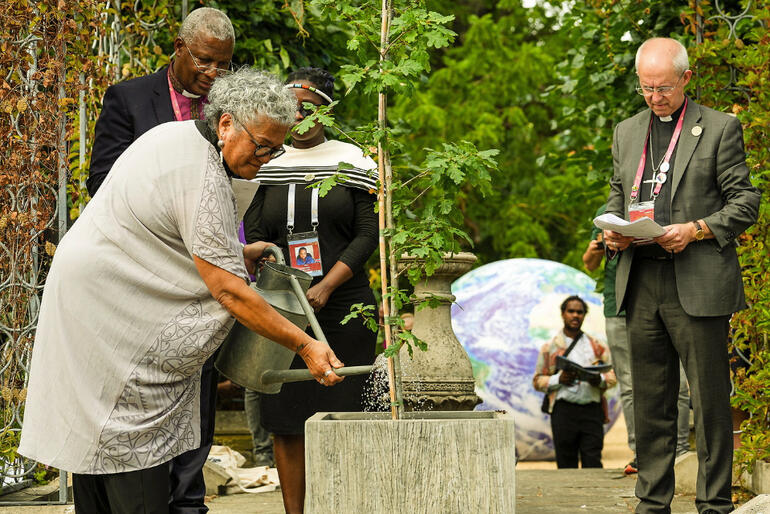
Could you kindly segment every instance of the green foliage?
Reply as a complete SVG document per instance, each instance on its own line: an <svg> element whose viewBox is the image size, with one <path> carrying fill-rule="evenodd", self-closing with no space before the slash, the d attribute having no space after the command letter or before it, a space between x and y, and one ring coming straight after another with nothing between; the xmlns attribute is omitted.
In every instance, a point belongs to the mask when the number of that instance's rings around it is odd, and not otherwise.
<svg viewBox="0 0 770 514"><path fill-rule="evenodd" d="M429 148L451 141L468 141L480 147L493 147L501 150L496 158L500 172L496 173L490 190L482 190L471 180L454 199L454 210L469 233L482 262L512 257L538 257L564 260L579 239L577 227L586 221L579 215L594 208L600 202L601 186L586 191L584 170L573 170L566 176L558 166L544 161L544 155L552 148L558 115L565 100L553 93L552 98L543 95L558 81L557 66L560 58L573 43L559 31L559 18L540 7L526 9L517 1L499 2L486 14L461 21L469 27L458 44L444 53L440 67L413 96L398 99L394 111L404 122L398 129L405 134L405 152L419 157ZM565 158L568 149L559 153Z"/></svg>
<svg viewBox="0 0 770 514"><path fill-rule="evenodd" d="M394 313L384 322L395 327L395 337L387 351L392 355L405 343L411 355L413 347L425 347L411 333L401 330L402 322L395 314L407 299L397 285L397 274L394 270L395 259L405 252L422 259L419 268L408 269L408 277L414 282L422 275L430 275L437 269L446 253L459 251L459 240L470 241L462 229L462 217L456 214L455 205L463 187L471 185L482 195L491 192L491 171L496 169L495 150L479 151L471 141L461 141L437 145L440 149L425 149L423 165L415 167L410 154L402 152L405 134L380 118L379 122L359 127L346 136L365 149L379 145L385 150L377 156L388 177L380 177L383 187L388 223L395 220L383 233L388 242L388 258L392 283L383 301L390 301ZM446 25L455 19L427 9L424 1L404 0L393 2L391 17L386 34L381 34L381 5L366 1L339 2L331 0L314 0L311 5L329 16L337 16L353 28L345 47L356 56L355 62L343 64L341 75L349 93L359 90L365 95L387 95L396 99L412 95L431 70L430 51L447 47L456 35ZM313 121L309 121L301 129L308 130ZM361 315L360 309L354 309L351 315Z"/></svg>
<svg viewBox="0 0 770 514"><path fill-rule="evenodd" d="M366 305L362 303L352 304L350 309L350 313L346 315L340 323L341 325L345 325L353 319L360 318L363 320L366 327L373 332L378 331L378 323L375 318L376 314L376 307L373 305Z"/></svg>

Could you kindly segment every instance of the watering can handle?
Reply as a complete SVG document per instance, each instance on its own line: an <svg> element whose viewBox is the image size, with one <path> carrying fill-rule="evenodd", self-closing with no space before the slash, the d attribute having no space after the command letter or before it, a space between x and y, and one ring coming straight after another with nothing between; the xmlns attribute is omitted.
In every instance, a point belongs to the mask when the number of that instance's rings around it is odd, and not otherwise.
<svg viewBox="0 0 770 514"><path fill-rule="evenodd" d="M293 275L289 277L292 288L317 339L322 342L328 345L328 342L316 318L313 310L308 301L306 296L299 283L297 278Z"/></svg>
<svg viewBox="0 0 770 514"><path fill-rule="evenodd" d="M285 260L282 249L277 246L267 246L263 251L263 257L266 257L270 255L274 256L278 264L285 264Z"/></svg>
<svg viewBox="0 0 770 514"><path fill-rule="evenodd" d="M288 370L268 370L264 371L261 377L261 382L265 384L284 383L288 382L309 381L315 379L307 369L290 369ZM362 366L352 366L337 368L333 368L336 374L343 377L348 376L363 375L371 373L374 365L366 365Z"/></svg>

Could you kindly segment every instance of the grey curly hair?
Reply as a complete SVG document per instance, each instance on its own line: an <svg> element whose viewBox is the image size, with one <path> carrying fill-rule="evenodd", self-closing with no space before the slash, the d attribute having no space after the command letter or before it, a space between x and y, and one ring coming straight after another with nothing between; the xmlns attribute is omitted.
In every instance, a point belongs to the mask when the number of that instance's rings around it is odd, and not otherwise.
<svg viewBox="0 0 770 514"><path fill-rule="evenodd" d="M232 24L228 16L223 12L217 9L206 7L202 7L192 11L184 20L179 30L178 37L184 41L189 43L201 36L207 36L212 37L221 41L230 40L235 41L235 36Z"/></svg>
<svg viewBox="0 0 770 514"><path fill-rule="evenodd" d="M291 125L295 120L295 115L297 108L297 102L295 94L290 90L285 89L282 81L272 74L249 67L244 67L232 73L221 77L216 80L208 94L208 103L204 108L204 115L212 129L216 131L221 116L225 113L230 113L243 123L252 123L257 121L260 116L266 117L280 124Z"/></svg>

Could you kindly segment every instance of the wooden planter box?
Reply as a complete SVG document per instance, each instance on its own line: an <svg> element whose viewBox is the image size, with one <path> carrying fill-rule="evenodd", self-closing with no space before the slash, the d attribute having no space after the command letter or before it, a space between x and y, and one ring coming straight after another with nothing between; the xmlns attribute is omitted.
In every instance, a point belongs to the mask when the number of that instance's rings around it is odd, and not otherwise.
<svg viewBox="0 0 770 514"><path fill-rule="evenodd" d="M306 422L306 514L325 514L336 512L356 514L395 513L419 514L488 513L511 514L515 512L515 447L513 418L500 413L489 411L429 411L405 413L404 419L392 421L389 413L317 413Z"/></svg>

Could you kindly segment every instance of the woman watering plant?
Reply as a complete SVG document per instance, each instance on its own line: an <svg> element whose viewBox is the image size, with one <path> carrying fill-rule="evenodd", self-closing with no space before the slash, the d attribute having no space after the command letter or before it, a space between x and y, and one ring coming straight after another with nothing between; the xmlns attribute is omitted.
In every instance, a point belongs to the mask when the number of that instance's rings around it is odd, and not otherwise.
<svg viewBox="0 0 770 514"><path fill-rule="evenodd" d="M378 245L378 225L374 207L377 178L376 164L354 145L325 138L323 125L317 123L303 133L292 129L291 144L283 155L261 170L259 180L261 185L244 220L246 240L252 243L272 242L284 249L286 262L315 276L306 297L317 313L318 321L333 350L349 366L371 364L374 359L376 334L367 329L359 318L340 325L354 303L375 304L363 266ZM304 422L314 413L324 411L361 411L365 376L349 377L339 386L329 389L312 382L286 383L277 395L261 395L261 424L274 435L274 449L286 513L301 513L304 505L305 481ZM303 68L291 74L285 87L296 95L296 125L315 109L305 104L326 105L332 103L334 79L327 71L317 68ZM338 170L349 178L331 189L321 198L318 188L308 187L320 179L336 174ZM247 392L246 403L260 401L255 394ZM304 367L303 361L295 358L292 368ZM341 169L340 163L351 164L352 168Z"/></svg>
<svg viewBox="0 0 770 514"><path fill-rule="evenodd" d="M209 92L204 121L170 122L151 129L132 144L115 163L102 187L58 247L45 286L33 352L22 436L19 454L72 473L76 512L168 512L169 477L168 460L200 444L199 400L201 367L223 341L235 320L298 353L316 378L328 386L342 381L330 368L342 365L327 345L318 342L275 312L248 284L247 272L261 258L265 243L243 246L238 242L236 213L231 177L253 179L262 166L283 152L282 142L294 118L296 99L271 75L246 68L218 79Z"/></svg>

